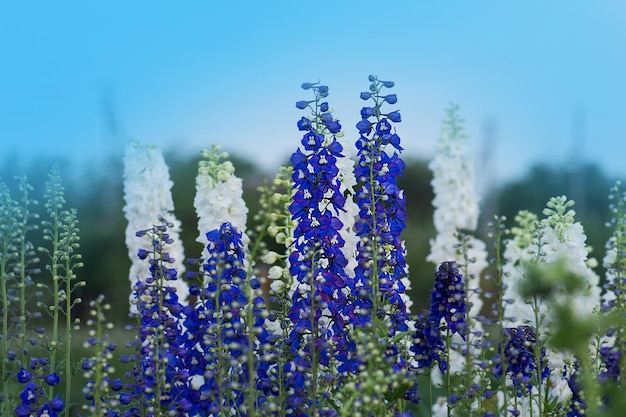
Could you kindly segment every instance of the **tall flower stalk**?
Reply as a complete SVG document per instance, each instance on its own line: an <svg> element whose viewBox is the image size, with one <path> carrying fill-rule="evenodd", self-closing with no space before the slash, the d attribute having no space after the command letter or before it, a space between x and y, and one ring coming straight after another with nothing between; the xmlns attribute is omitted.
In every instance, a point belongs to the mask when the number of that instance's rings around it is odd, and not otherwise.
<svg viewBox="0 0 626 417"><path fill-rule="evenodd" d="M13 285L15 279L13 271L16 260L15 249L19 235L19 227L18 218L20 210L18 204L11 196L10 190L4 183L0 181L0 281L2 321L2 336L0 340L3 355L1 359L2 397L0 404L1 415L7 415L12 412L11 408L12 400L10 396L8 380L13 373L14 367L13 363L17 356L17 352L11 352L10 348L12 340L10 330L13 330L13 319L16 315L15 309L12 305L18 302Z"/></svg>
<svg viewBox="0 0 626 417"><path fill-rule="evenodd" d="M48 348L50 356L50 369L56 373L57 363L57 352L61 352L63 356L65 383L65 398L69 398L71 392L72 366L71 348L72 342L72 331L78 328L79 318L75 323L72 319L72 308L81 302L80 298L72 296L76 289L85 285L84 281L77 282L76 270L84 265L81 261L82 257L78 252L79 246L79 234L77 214L75 209L67 209L59 170L56 166L49 175L49 180L46 185L45 206L49 219L42 221L44 237L50 244L50 248L38 248L49 257L49 270L52 280L52 288L46 285L39 285L51 291L52 303L47 310L52 317L52 333ZM48 389L48 397L53 399L56 386L52 385ZM64 326L64 337L60 335L59 324ZM65 407L65 415L69 417L69 407Z"/></svg>
<svg viewBox="0 0 626 417"><path fill-rule="evenodd" d="M482 342L484 338L483 327L479 319L483 302L481 296L480 274L488 266L486 244L472 235L478 225L479 209L479 199L476 189L473 158L468 152L465 142L467 135L464 131L463 120L458 113L458 106L452 105L447 110L447 117L443 124L442 133L436 146L435 157L429 166L433 173L432 184L435 196L433 201L434 211L434 223L437 235L430 243L431 251L426 259L438 266L443 262L456 262L463 276L467 300L466 328L462 340L457 336L453 339L452 346L456 347L451 353L448 372L460 376L462 382L459 386L458 394L464 400L456 404L467 412L472 408L481 408L482 392L475 392L488 388L479 384L484 367L480 366L483 361Z"/></svg>
<svg viewBox="0 0 626 417"><path fill-rule="evenodd" d="M145 145L133 139L127 148L124 157L124 198L125 202L124 211L128 224L126 230L126 243L131 264L129 278L132 286L136 283L137 279L145 279L149 274L146 265L138 259L136 255L140 249L150 247L151 243L147 235L137 240L136 230L145 230L158 223L160 217L166 218L173 226L168 230L173 242L167 249L175 261L173 266L181 276L185 272L184 261L184 249L179 236L181 224L174 216L174 205L170 191L173 184L169 176L169 170L159 149L153 145ZM184 301L188 295L188 286L186 282L179 280L171 284L175 286L179 300ZM136 300L130 299L130 312L136 312Z"/></svg>
<svg viewBox="0 0 626 417"><path fill-rule="evenodd" d="M345 241L341 234L344 225L339 218L339 213L344 211L345 198L342 193L336 162L342 155L343 147L336 138L342 129L340 123L332 117L328 103L323 101L328 95L328 87L314 83L305 83L302 87L313 92L314 100L296 102L298 109L311 109L311 117L301 117L298 127L304 134L301 140L302 146L291 157L293 168L293 200L289 207L293 219L296 223L293 233L293 245L289 260L290 273L296 280L289 317L293 325L286 344L290 345L291 360L288 366L288 387L294 394L289 397L289 407L294 416L307 409L313 416L325 411L324 399L331 390L331 386L339 382L338 376L330 366L334 356L340 363L346 363L351 359L340 354L346 352L350 343L346 331L347 322L343 312L346 301L348 278L345 268L348 262L343 251Z"/></svg>
<svg viewBox="0 0 626 417"><path fill-rule="evenodd" d="M359 239L356 252L357 265L354 278L351 282L351 302L346 311L355 328L356 345L376 346L376 350L365 356L368 370L361 377L370 379L379 375L378 386L385 386L366 393L373 398L375 413L390 407L404 412L404 401L416 402L416 384L410 375L410 367L407 361L409 345L404 343L413 324L409 319L408 307L411 303L406 294L409 287L408 270L405 259L406 251L401 235L405 228L406 212L404 191L398 186L398 177L402 174L405 164L399 154L403 149L400 144L400 137L396 134L394 124L402 121L398 110L384 110L384 106L397 104L397 96L386 91L394 86L393 81L383 81L371 74L369 91L361 93L360 98L370 103L361 109L361 120L356 126L360 136L356 143L358 161L355 167L355 176L359 184L355 199L360 213L354 228Z"/></svg>
<svg viewBox="0 0 626 417"><path fill-rule="evenodd" d="M181 415L186 415L185 405L179 393L186 386L189 376L182 363L182 309L174 284L178 279L176 268L171 267L176 261L167 250L174 242L167 231L175 225L161 217L158 223L147 229L136 232L138 238L148 237L151 245L146 249L140 249L137 254L138 258L148 264L148 276L138 277L134 287L133 299L137 300L137 307L138 333L134 342L130 344L137 351L133 357L134 367L130 373L134 381L120 399L124 405L130 404L132 413L157 417L164 416L176 411Z"/></svg>

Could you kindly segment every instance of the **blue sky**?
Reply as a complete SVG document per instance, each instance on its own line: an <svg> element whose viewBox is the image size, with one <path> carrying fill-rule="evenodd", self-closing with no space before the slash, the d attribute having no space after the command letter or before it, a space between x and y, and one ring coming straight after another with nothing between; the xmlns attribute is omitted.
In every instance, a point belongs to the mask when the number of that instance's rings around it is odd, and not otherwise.
<svg viewBox="0 0 626 417"><path fill-rule="evenodd" d="M273 171L297 147L300 136L295 124L302 114L293 104L309 95L299 87L302 82L320 80L330 87L329 101L348 136L355 139L361 101L358 93L368 89L368 74L395 81L403 122L397 127L408 156L430 158L449 102L460 104L479 163L480 182L495 182L519 177L532 162L567 163L573 159L573 137L578 137L577 154L582 160L599 162L608 174L626 177L626 146L622 124L626 114L626 4L620 0L486 1L247 1L115 1L0 2L0 163L11 163L18 169L40 154L68 160L75 165L107 160L103 156L119 155L131 137L184 153L195 153L216 143ZM493 135L485 135L486 126L492 126Z"/></svg>

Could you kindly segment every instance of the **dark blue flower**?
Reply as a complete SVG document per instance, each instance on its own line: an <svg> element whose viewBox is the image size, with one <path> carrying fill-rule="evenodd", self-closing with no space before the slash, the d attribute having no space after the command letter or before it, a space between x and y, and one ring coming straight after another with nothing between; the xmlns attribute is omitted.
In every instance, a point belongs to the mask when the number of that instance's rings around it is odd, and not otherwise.
<svg viewBox="0 0 626 417"><path fill-rule="evenodd" d="M620 377L620 360L622 353L617 347L602 346L599 351L601 360L604 365L599 375L598 374L598 379L603 382L606 381L610 381L617 382Z"/></svg>
<svg viewBox="0 0 626 417"><path fill-rule="evenodd" d="M392 105L397 103L397 95L395 94L390 94L383 97L383 98L387 103Z"/></svg>
<svg viewBox="0 0 626 417"><path fill-rule="evenodd" d="M42 389L36 385L32 382L27 383L24 389L20 394L20 398L23 404L27 405L31 405L36 404L39 397L43 396Z"/></svg>
<svg viewBox="0 0 626 417"><path fill-rule="evenodd" d="M369 134L371 132L372 128L372 123L368 120L366 119L362 119L362 120L358 122L356 126L360 134L365 135Z"/></svg>
<svg viewBox="0 0 626 417"><path fill-rule="evenodd" d="M297 102L296 103L296 107L299 109L304 109L308 107L313 101L299 101Z"/></svg>
<svg viewBox="0 0 626 417"><path fill-rule="evenodd" d="M440 370L443 374L447 368L447 362L444 354L445 348L440 323L434 323L429 319L427 314L421 314L418 318L415 324L416 329L413 338L413 344L410 349L415 355L415 359L418 363L418 367L422 369L430 369L436 361L439 366Z"/></svg>
<svg viewBox="0 0 626 417"><path fill-rule="evenodd" d="M26 383L32 380L32 376L31 372L22 367L18 373L17 374L17 378L20 383Z"/></svg>
<svg viewBox="0 0 626 417"><path fill-rule="evenodd" d="M579 365L577 362L575 365L575 370L569 378L567 382L572 394L569 404L569 408L567 411L567 417L584 417L588 415L587 410L587 406L586 402L583 397L582 387L580 382L578 380L578 371Z"/></svg>
<svg viewBox="0 0 626 417"><path fill-rule="evenodd" d="M401 116L399 111L394 111L392 112L387 114L388 119L395 123L401 122Z"/></svg>
<svg viewBox="0 0 626 417"><path fill-rule="evenodd" d="M435 281L433 290L431 294L429 321L438 325L443 318L451 334L459 333L465 341L466 331L466 293L463 278L459 271L455 262L443 262L435 275Z"/></svg>
<svg viewBox="0 0 626 417"><path fill-rule="evenodd" d="M51 373L45 377L45 382L50 386L55 386L59 384L60 380L60 378L57 373Z"/></svg>
<svg viewBox="0 0 626 417"><path fill-rule="evenodd" d="M347 319L342 313L346 300L347 275L344 269L348 262L342 251L344 241L341 235L342 224L337 214L344 210L345 198L340 189L339 170L336 165L338 158L342 157L343 148L334 135L340 132L341 126L327 111L326 105L314 110L310 134L319 135L322 139L295 152L291 159L294 169L292 177L294 182L292 202L289 207L292 219L297 221L293 234L294 241L289 259L290 271L297 283L288 314L292 326L286 343L293 357L285 366L288 389L293 391L288 400L296 416L310 410L311 402L320 400L311 397L308 386L313 383L312 366L313 361L321 373L327 372L323 379L329 385L339 381L339 377L330 373L329 363L333 357L338 360L340 369L349 369L345 362L351 360L349 356L338 353L341 346L348 346L346 327ZM327 96L328 90L321 87L313 89L317 99ZM333 411L319 408L319 415L333 415Z"/></svg>
<svg viewBox="0 0 626 417"><path fill-rule="evenodd" d="M357 263L354 280L350 280L351 303L345 307L345 313L356 327L367 328L375 322L386 323L384 338L376 338L374 342L385 345L385 362L391 365L381 371L399 373L409 380L415 380L414 372L403 352L399 351L393 339L409 329L409 317L404 297L406 289L402 280L407 278L406 251L401 235L405 227L406 213L404 193L396 183L405 165L397 153L390 155L386 148L391 142L399 151L399 137L393 134L391 122L382 115L381 107L387 101L380 93L383 84L374 76L370 76L370 93L361 93L361 98L372 99L373 105L364 107L361 111L362 120L356 125L361 137L356 142L358 161L354 171L355 176L361 183L354 200L359 208L359 217L355 225L356 234L361 239L357 246ZM419 402L416 382L402 392L402 397L409 402ZM432 356L423 349L423 362L432 364Z"/></svg>
<svg viewBox="0 0 626 417"><path fill-rule="evenodd" d="M62 412L63 411L65 406L65 402L57 395L51 400L47 403L48 407L52 410L58 413Z"/></svg>
<svg viewBox="0 0 626 417"><path fill-rule="evenodd" d="M494 371L496 378L502 377L503 362L506 369L506 374L510 377L514 387L515 387L517 396L526 396L530 394L534 382L538 377L542 380L548 377L550 370L546 364L545 355L545 347L541 347L541 374L537 375L538 366L536 361L535 352L535 347L538 342L533 328L526 325L505 329L506 341L504 352L504 360L496 360L497 364Z"/></svg>
<svg viewBox="0 0 626 417"><path fill-rule="evenodd" d="M307 117L303 117L298 121L297 125L298 129L302 131L307 131L311 129L311 123L310 119L306 118Z"/></svg>

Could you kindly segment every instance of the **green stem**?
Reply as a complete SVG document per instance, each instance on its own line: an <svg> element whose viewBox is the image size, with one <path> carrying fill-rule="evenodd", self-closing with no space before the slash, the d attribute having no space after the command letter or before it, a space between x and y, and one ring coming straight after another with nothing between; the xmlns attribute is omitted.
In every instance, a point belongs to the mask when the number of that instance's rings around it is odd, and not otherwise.
<svg viewBox="0 0 626 417"><path fill-rule="evenodd" d="M543 416L543 399L541 385L542 387L542 379L541 379L543 363L541 356L541 348L540 341L543 342L540 331L540 326L541 324L539 314L539 301L537 295L533 295L533 306L535 321L536 342L534 345L534 352L536 368L535 372L536 374L538 408L539 416ZM532 394L530 398L531 400L530 408L532 413Z"/></svg>
<svg viewBox="0 0 626 417"><path fill-rule="evenodd" d="M504 302L503 298L504 292L503 271L502 252L502 226L501 219L496 218L496 237L495 246L496 276L496 288L498 288L497 297L498 312L499 354L501 367L500 388L503 395L503 405L500 409L500 411L505 413L506 407L508 403L508 391L506 385L506 375L507 371L506 366L505 348L506 339L505 341L504 312Z"/></svg>
<svg viewBox="0 0 626 417"><path fill-rule="evenodd" d="M65 291L66 293L65 308L65 375L66 382L65 397L66 401L69 402L71 393L71 383L72 379L71 374L71 349L72 345L71 340L72 329L71 314L72 303L71 296L72 287L71 286L72 273L71 264L69 253L66 262L66 267L67 274L65 283L66 285ZM66 405L64 413L66 417L69 417L69 405ZM99 324L98 329L100 333L97 340L101 340L101 324ZM98 311L99 316L101 312Z"/></svg>
<svg viewBox="0 0 626 417"><path fill-rule="evenodd" d="M450 359L451 345L450 347L451 341L451 337L450 330L447 326L446 331L446 356L448 361L448 365L446 371L446 384L448 401L447 402L447 416L450 417L451 415L451 403L450 401L452 393L451 384L451 363Z"/></svg>
<svg viewBox="0 0 626 417"><path fill-rule="evenodd" d="M4 401L0 402L2 406L2 415L9 415L10 401L8 391L8 359L8 327L9 317L8 313L9 309L9 303L6 282L8 275L5 271L7 265L8 245L4 245L0 262L0 288L2 300L2 331L3 337L0 338L2 345L1 372L2 392Z"/></svg>

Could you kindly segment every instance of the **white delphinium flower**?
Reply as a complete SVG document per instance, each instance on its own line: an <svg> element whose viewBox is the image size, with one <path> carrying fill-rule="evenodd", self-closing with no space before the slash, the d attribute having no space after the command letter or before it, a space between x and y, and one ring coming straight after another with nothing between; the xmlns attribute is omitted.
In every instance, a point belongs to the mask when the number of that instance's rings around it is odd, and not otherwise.
<svg viewBox="0 0 626 417"><path fill-rule="evenodd" d="M356 153L354 145L342 137L337 139L343 147L343 157L337 158L336 165L339 171L338 176L340 183L340 191L346 198L343 208L346 211L340 211L338 216L343 225L341 235L345 242L342 251L348 262L345 268L346 272L350 278L354 278L354 272L357 266L356 253L359 239L355 232L354 227L355 221L359 215L359 209L354 200L354 191L357 181L354 172L354 166L355 162L353 158Z"/></svg>
<svg viewBox="0 0 626 417"><path fill-rule="evenodd" d="M479 198L476 192L474 161L463 141L467 135L463 133L462 120L457 114L458 106L452 106L448 111L448 120L444 121L444 126L436 148L435 156L429 167L433 173L432 185L434 192L434 223L437 235L430 243L431 250L427 260L437 265L447 261L454 261L465 266L462 271L468 273L466 279L470 285L466 288L468 295L468 301L472 303L470 315L478 315L483 304L476 292L480 286L479 282L481 273L488 266L486 246L484 242L472 236L467 236L465 256L459 249L459 230L476 231L479 215Z"/></svg>
<svg viewBox="0 0 626 417"><path fill-rule="evenodd" d="M461 265L460 270L464 276L468 307L468 317L473 318L479 315L482 307L482 300L480 296L480 277L484 269L488 266L486 244L472 235L465 235L465 232L473 232L477 228L479 213L479 198L476 191L474 168L474 162L463 140L468 136L463 131L462 120L457 113L458 106L452 106L447 110L448 118L444 123L441 135L437 144L435 156L429 167L433 173L432 185L434 192L434 223L437 234L430 242L430 253L426 259L438 266L443 262L454 261ZM479 332L483 329L481 323L470 319L471 330L467 334L473 347L474 332ZM458 359L463 359L462 355L452 355L450 365L452 372L460 371L464 365ZM455 341L460 342L460 337L456 337ZM460 234L461 229L464 233Z"/></svg>
<svg viewBox="0 0 626 417"><path fill-rule="evenodd" d="M475 230L477 226L479 215L479 199L476 192L474 161L464 142L468 135L463 132L462 120L457 113L459 106L452 106L447 110L448 119L443 122L442 133L437 143L435 156L429 166L434 175L431 183L435 192L433 203L435 208L434 217L434 224L437 231L462 229Z"/></svg>
<svg viewBox="0 0 626 417"><path fill-rule="evenodd" d="M133 139L127 148L124 157L124 193L125 205L123 209L128 223L126 230L126 242L131 263L129 278L132 286L139 280L145 280L150 275L148 262L138 259L138 249L151 250L152 244L149 234L142 237L136 237L137 231L148 229L158 223L161 216L174 225L167 231L174 242L165 248L175 262L170 266L178 271L178 279L167 283L176 289L179 299L182 303L188 296L188 286L184 279L184 248L180 238L181 222L174 217L174 205L171 193L172 182L169 175L169 170L159 148L154 145L145 145ZM136 304L131 303L131 312L137 312Z"/></svg>
<svg viewBox="0 0 626 417"><path fill-rule="evenodd" d="M533 213L524 210L519 212L515 219L518 226L512 228L510 233L514 236L505 243L504 258L505 262L503 266L504 284L504 292L503 297L505 310L503 327L516 327L525 324L530 324L534 319L534 315L530 306L520 294L520 286L522 282L527 264L533 260L535 256L533 252L529 251L535 237L538 225L538 217Z"/></svg>
<svg viewBox="0 0 626 417"><path fill-rule="evenodd" d="M524 300L519 291L525 277L525 269L529 264L542 265L561 264L565 270L581 277L585 284L583 291L574 297L569 296L566 301L573 304L572 310L582 317L589 316L600 307L600 297L599 276L589 267L594 261L589 259L585 233L581 224L574 220L575 212L570 209L575 203L562 196L550 199L543 213L546 217L537 223L536 217L528 215L521 218L525 231L514 231L515 237L507 243L505 254L508 263L503 268L507 276L506 298L513 301L506 306L505 313L508 323L513 326L527 324L536 329L538 339L544 344L550 336L550 331L555 320L548 308L547 302L538 298ZM547 347L548 365L551 371L548 395L552 398L567 398L572 394L566 382L574 370L574 358L570 355ZM556 297L561 303L565 302L566 295L559 293L557 288ZM529 234L535 235L529 243Z"/></svg>
<svg viewBox="0 0 626 417"><path fill-rule="evenodd" d="M624 297L624 288L623 279L626 268L626 257L624 256L626 243L626 194L620 190L621 183L619 180L611 189L609 196L611 203L609 207L612 213L612 220L606 225L612 228L613 232L612 235L606 244L606 251L603 261L603 265L606 270L606 291L602 297L603 305L607 307L612 307L615 303L617 308L622 308L625 302ZM620 294L620 298L617 299L616 293Z"/></svg>
<svg viewBox="0 0 626 417"><path fill-rule="evenodd" d="M574 309L580 316L587 316L593 313L595 309L600 308L600 297L599 276L589 267L589 251L586 245L586 236L582 224L574 221L575 211L570 209L575 203L565 197L565 196L551 198L543 212L547 217L540 222L538 233L540 239L528 250L537 252L539 261L546 264L550 264L558 261L563 262L564 269L583 278L586 287L574 300Z"/></svg>
<svg viewBox="0 0 626 417"><path fill-rule="evenodd" d="M243 199L243 181L234 174L235 169L231 161L220 161L227 157L227 153L219 153L221 147L214 145L212 150L203 150L201 155L204 159L199 162L198 173L196 180L196 194L194 200L194 205L198 218L198 224L199 236L196 240L203 245L202 259L208 259L207 245L209 244L206 234L211 231L220 228L223 223L230 222L235 228L243 232L243 242L246 247L250 240L245 233L248 209Z"/></svg>
<svg viewBox="0 0 626 417"><path fill-rule="evenodd" d="M436 401L432 406L431 415L433 417L448 417L449 415L454 415L454 411L450 414L448 412L448 400L444 397L438 397Z"/></svg>

